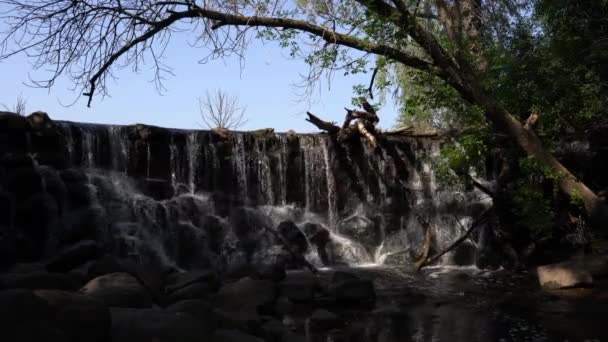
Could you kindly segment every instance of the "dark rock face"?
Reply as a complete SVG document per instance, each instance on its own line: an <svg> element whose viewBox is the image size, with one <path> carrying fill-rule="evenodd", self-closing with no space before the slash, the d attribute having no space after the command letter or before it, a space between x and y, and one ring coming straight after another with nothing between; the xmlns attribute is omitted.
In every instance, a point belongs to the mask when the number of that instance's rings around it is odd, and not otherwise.
<svg viewBox="0 0 608 342"><path fill-rule="evenodd" d="M68 291L74 290L79 286L74 279L67 275L58 273L50 273L38 271L39 272L25 273L9 273L0 275L0 290L7 289L32 289L30 290L43 289L66 290Z"/></svg>
<svg viewBox="0 0 608 342"><path fill-rule="evenodd" d="M83 264L88 261L95 259L98 253L98 247L95 241L85 240L62 250L50 260L47 262L46 269L52 272L67 272L72 269Z"/></svg>

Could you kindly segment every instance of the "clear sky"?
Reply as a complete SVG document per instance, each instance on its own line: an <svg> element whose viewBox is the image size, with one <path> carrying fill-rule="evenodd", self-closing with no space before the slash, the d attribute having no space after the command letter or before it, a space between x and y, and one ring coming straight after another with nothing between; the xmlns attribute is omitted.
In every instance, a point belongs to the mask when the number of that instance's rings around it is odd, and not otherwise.
<svg viewBox="0 0 608 342"><path fill-rule="evenodd" d="M108 81L110 97L95 96L91 109L86 107L87 98L81 97L73 106L64 106L73 103L78 94L70 89L72 85L67 79L60 80L50 90L33 88L26 86L30 76L34 79L44 79L45 74L43 70L36 71L31 68L31 62L22 55L0 62L0 104L13 105L20 94L27 100L27 113L39 110L45 111L54 119L100 123L123 124L142 123L166 127L185 128L201 128L203 124L199 114L197 97L203 96L207 90L213 91L219 88L238 96L241 104L246 106L248 121L241 129L248 130L271 127L278 131L294 130L300 132L315 132L317 128L305 121L305 112L308 110L329 121L341 122L345 114L343 107L351 107L352 87L356 84L368 84L370 75L350 76L345 77L340 73L335 74L329 87L326 81L322 81L322 92L316 91L311 101L301 101L300 90L293 85L301 81L300 74L305 74L308 69L303 61L289 59L281 48L274 44L264 45L254 40L246 53L244 68L240 67L238 58L212 61L206 64L198 64L199 60L207 55L208 51L203 48L194 48L187 45L192 39L185 34L175 35L166 53L165 63L172 67L175 76L168 76L163 85L168 89L160 96L151 80L153 75L149 70L136 75L128 68L117 73L118 81ZM397 111L391 102L380 110L381 128L390 128L395 124ZM0 21L0 33L6 29L6 25Z"/></svg>

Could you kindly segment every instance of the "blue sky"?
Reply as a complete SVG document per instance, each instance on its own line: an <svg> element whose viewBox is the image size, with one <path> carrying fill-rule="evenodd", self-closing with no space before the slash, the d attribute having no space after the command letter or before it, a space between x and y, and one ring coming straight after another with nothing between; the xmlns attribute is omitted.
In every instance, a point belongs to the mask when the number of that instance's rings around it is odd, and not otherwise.
<svg viewBox="0 0 608 342"><path fill-rule="evenodd" d="M246 53L244 68L240 68L238 59L215 60L205 64L198 64L199 60L207 55L208 51L202 48L194 48L187 45L191 39L186 34L176 35L167 50L165 63L172 67L175 76L169 76L164 83L166 90L161 97L151 81L153 74L148 70L135 75L129 68L117 73L117 82L109 81L109 97L96 96L90 109L86 107L86 98L82 97L70 108L63 105L73 103L78 94L70 89L72 85L67 79L61 79L50 90L33 88L26 86L30 76L34 79L44 79L44 70L33 70L29 61L22 55L0 62L0 104L12 106L20 94L27 100L27 111L44 110L54 119L100 123L123 124L142 123L166 127L185 128L201 128L197 97L203 96L207 90L212 91L220 88L239 97L240 103L246 106L248 121L241 129L248 130L271 127L278 131L294 130L300 132L315 132L316 128L304 120L307 109L327 120L341 122L345 113L343 107L351 107L352 90L353 84L368 84L370 75L350 76L345 77L340 73L336 73L329 87L324 79L321 84L321 92L317 91L309 101L303 101L295 84L301 80L299 75L307 73L307 67L303 61L289 59L281 48L273 44L264 45L254 40ZM380 110L380 127L389 128L395 124L397 109L390 103ZM6 28L5 23L0 23L0 33Z"/></svg>

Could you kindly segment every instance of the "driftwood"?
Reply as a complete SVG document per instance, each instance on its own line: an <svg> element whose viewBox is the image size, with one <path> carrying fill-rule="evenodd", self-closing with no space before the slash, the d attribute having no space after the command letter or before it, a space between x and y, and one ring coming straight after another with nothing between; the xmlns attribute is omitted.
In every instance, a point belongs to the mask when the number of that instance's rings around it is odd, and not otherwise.
<svg viewBox="0 0 608 342"><path fill-rule="evenodd" d="M342 127L337 126L335 122L329 122L321 119L317 116L307 111L308 118L306 120L327 133L337 136L339 141L343 141L345 140L354 134L360 134L373 148L377 148L377 140L375 135L376 131L375 126L379 121L379 119L374 108L369 104L365 98L361 98L361 105L364 110L363 111L344 108L347 112ZM355 120L354 124L350 124Z"/></svg>
<svg viewBox="0 0 608 342"><path fill-rule="evenodd" d="M440 259L441 257L454 249L467 239L473 231L484 223L487 219L491 210L491 208L485 211L477 220L475 220L462 236L457 239L451 244L446 248L433 256L429 258L422 259L416 262L416 267L418 271L424 267L434 263ZM457 223L462 226L457 218L456 219Z"/></svg>
<svg viewBox="0 0 608 342"><path fill-rule="evenodd" d="M423 266L428 258L430 251L432 243L432 231L430 221L429 219L425 220L424 221L421 217L417 217L418 221L421 225L425 231L425 238L422 251L420 255L415 263L417 270L420 270Z"/></svg>

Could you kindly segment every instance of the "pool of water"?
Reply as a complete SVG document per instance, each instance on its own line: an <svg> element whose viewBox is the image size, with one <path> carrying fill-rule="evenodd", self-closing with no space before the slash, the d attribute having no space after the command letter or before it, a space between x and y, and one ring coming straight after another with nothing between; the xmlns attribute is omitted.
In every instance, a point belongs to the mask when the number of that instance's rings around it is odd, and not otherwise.
<svg viewBox="0 0 608 342"><path fill-rule="evenodd" d="M320 336L308 336L311 341L357 341L392 342L402 341L423 342L439 341L443 342L530 341L608 341L608 286L601 284L592 289L570 290L550 293L540 290L535 275L527 272L517 273L502 270L488 271L472 268L429 268L419 273L409 270L381 267L363 267L343 269L374 281L378 297L374 308L367 309L331 308L333 312L338 313L346 322L345 328ZM324 274L330 274L332 270L325 270Z"/></svg>

